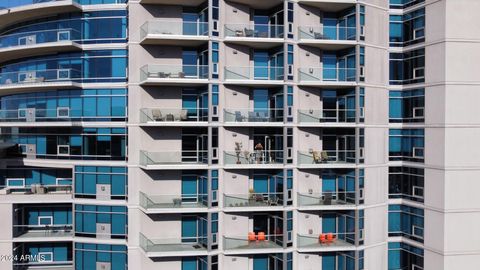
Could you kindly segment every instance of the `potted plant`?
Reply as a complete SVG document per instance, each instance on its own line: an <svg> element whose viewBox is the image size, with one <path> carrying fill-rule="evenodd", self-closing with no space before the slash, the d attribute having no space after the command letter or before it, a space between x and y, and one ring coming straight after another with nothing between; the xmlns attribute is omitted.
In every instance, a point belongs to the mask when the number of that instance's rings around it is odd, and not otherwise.
<svg viewBox="0 0 480 270"><path fill-rule="evenodd" d="M241 164L240 157L241 152L242 154L242 147L243 147L241 142L235 142L235 153L237 158L237 162L235 163L240 164Z"/></svg>

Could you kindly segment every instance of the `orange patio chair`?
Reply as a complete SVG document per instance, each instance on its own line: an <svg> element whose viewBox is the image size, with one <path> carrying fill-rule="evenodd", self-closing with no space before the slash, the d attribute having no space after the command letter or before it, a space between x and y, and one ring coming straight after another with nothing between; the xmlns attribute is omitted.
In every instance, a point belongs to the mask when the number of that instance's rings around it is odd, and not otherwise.
<svg viewBox="0 0 480 270"><path fill-rule="evenodd" d="M254 232L249 232L248 235L248 240L249 242L256 241L257 239L257 238Z"/></svg>
<svg viewBox="0 0 480 270"><path fill-rule="evenodd" d="M266 239L265 233L263 232L259 232L258 235L257 239L259 240L257 241L265 241Z"/></svg>
<svg viewBox="0 0 480 270"><path fill-rule="evenodd" d="M327 242L326 237L326 235L324 234L320 234L319 237L319 241L321 244L325 244Z"/></svg>
<svg viewBox="0 0 480 270"><path fill-rule="evenodd" d="M327 244L328 243L333 243L335 240L335 235L334 237L333 233L328 233L326 237Z"/></svg>

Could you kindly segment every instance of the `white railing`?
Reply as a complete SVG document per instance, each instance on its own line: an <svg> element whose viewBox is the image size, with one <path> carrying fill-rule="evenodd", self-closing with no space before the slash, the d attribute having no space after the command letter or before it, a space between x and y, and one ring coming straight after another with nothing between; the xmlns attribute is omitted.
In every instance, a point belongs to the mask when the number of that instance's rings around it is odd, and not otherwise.
<svg viewBox="0 0 480 270"><path fill-rule="evenodd" d="M283 164L283 160L284 152L283 150L255 150L251 151L224 151L224 160L225 164L237 164L241 165L250 164Z"/></svg>
<svg viewBox="0 0 480 270"><path fill-rule="evenodd" d="M143 165L151 165L174 164L208 164L208 151L204 150L197 150L199 151L191 150L186 150L182 151L172 151L154 152L140 151L140 163Z"/></svg>

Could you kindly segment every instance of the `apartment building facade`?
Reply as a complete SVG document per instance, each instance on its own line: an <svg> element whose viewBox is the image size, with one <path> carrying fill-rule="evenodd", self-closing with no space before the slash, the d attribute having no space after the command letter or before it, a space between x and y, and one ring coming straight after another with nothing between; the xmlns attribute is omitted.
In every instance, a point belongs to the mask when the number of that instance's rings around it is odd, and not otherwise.
<svg viewBox="0 0 480 270"><path fill-rule="evenodd" d="M480 21L471 10L480 6L475 0L184 0L0 0L0 133L5 154L0 167L0 208L7 221L0 224L0 269L82 269L275 270L476 269L480 264L480 238L474 229L480 225L480 203L475 195L476 176L480 174L475 139L480 129L475 103L477 81L475 75Z"/></svg>

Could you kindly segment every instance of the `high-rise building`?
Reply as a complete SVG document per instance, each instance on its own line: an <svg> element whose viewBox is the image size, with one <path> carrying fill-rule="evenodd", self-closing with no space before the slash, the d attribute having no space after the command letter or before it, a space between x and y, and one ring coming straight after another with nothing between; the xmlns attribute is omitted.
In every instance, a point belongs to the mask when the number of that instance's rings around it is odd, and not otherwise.
<svg viewBox="0 0 480 270"><path fill-rule="evenodd" d="M480 144L474 141L480 133L480 107L476 106L480 57L480 18L473 11L480 7L479 0L7 0L0 0L0 212L4 221L0 223L0 269L113 270L139 269L198 270L431 270L480 269L480 197L476 195L480 174Z"/></svg>

